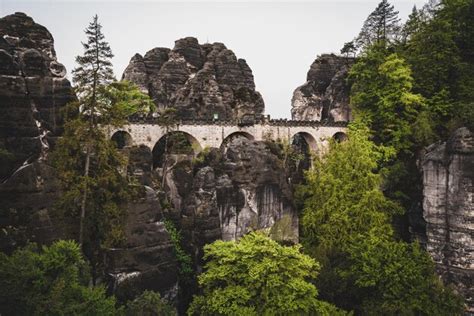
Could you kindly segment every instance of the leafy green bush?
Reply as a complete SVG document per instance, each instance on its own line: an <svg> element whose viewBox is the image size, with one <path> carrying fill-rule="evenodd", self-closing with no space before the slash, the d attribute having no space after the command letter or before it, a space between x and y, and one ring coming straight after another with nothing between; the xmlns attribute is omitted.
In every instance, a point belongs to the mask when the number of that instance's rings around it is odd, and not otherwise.
<svg viewBox="0 0 474 316"><path fill-rule="evenodd" d="M106 296L104 287L88 287L87 265L83 258L79 245L72 241L60 240L48 247L44 245L41 249L32 243L26 247L15 251L10 257L0 252L0 314L9 315L118 315L122 310L115 308L115 298Z"/></svg>
<svg viewBox="0 0 474 316"><path fill-rule="evenodd" d="M299 245L289 247L281 245L259 232L253 232L241 238L239 242L229 241L217 241L205 247L206 271L198 277L203 294L195 297L188 311L188 315L297 315L301 314L324 315L345 315L330 304L317 300L318 293L316 288L311 282L317 275L320 265L313 259L301 253Z"/></svg>

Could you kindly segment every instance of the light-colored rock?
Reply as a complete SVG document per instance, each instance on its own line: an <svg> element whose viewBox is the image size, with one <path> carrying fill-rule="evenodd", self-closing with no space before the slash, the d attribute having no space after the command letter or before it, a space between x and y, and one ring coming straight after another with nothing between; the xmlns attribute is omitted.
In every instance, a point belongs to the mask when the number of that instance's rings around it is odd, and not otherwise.
<svg viewBox="0 0 474 316"><path fill-rule="evenodd" d="M465 298L470 312L474 314L474 134L466 128L459 128L446 143L433 145L429 147L422 164L423 172L424 195L423 206L423 216L426 221L427 249L435 262L439 273L446 282L454 284L458 290Z"/></svg>
<svg viewBox="0 0 474 316"><path fill-rule="evenodd" d="M351 120L351 114L349 106L349 86L346 81L349 70L354 61L353 58L342 57L331 54L324 54L315 59L308 72L306 83L300 86L294 91L292 101L292 118L296 120L314 120L319 121L323 120L340 121L347 121Z"/></svg>

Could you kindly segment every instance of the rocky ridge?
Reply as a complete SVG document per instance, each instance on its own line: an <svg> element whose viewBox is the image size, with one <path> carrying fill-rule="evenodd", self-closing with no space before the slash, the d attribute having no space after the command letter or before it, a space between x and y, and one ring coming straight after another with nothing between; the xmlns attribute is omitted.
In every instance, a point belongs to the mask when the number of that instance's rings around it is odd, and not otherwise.
<svg viewBox="0 0 474 316"><path fill-rule="evenodd" d="M262 114L264 109L264 103L260 93L256 91L252 72L244 59L237 59L234 53L221 43L205 44L199 44L196 38L188 37L176 41L174 49L162 48L155 48L149 51L143 57L139 54L134 55L121 78L137 84L143 92L148 93L155 103L159 111L165 108L175 108L180 119L213 119L216 113L219 119L236 119L248 114Z"/></svg>
<svg viewBox="0 0 474 316"><path fill-rule="evenodd" d="M333 54L324 54L317 57L310 67L307 76L306 83L295 89L292 100L292 110L291 108L292 119L299 120L314 120L319 121L323 120L340 121L347 121L351 120L351 114L349 106L349 100L350 88L346 81L349 69L354 62L353 58L337 56Z"/></svg>

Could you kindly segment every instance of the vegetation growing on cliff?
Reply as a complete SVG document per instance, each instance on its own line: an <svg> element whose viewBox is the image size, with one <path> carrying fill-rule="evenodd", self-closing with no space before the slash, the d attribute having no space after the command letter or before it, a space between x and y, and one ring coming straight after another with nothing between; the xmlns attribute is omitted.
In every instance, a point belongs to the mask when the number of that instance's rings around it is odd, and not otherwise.
<svg viewBox="0 0 474 316"><path fill-rule="evenodd" d="M136 112L149 110L152 103L149 97L143 94L134 86L126 82L115 82L112 73L110 59L112 55L110 48L104 38L96 15L86 31L88 42L83 43L85 54L77 57L79 66L73 71L78 99L66 108L65 115L64 133L57 144L52 158L62 185L62 195L56 208L65 216L78 218L78 240L91 263L94 282L99 275L103 260L101 259L103 247L117 246L124 241L123 224L125 216L123 207L134 195L126 175L122 173L126 166L126 159L117 149L115 143L107 137L105 126L116 128L125 123L128 116Z"/></svg>
<svg viewBox="0 0 474 316"><path fill-rule="evenodd" d="M320 266L315 260L300 252L300 246L283 246L272 240L261 233L256 232L245 235L238 242L232 241L217 241L212 244L205 246L206 271L198 277L202 291L202 295L195 296L188 312L189 315L293 315L297 314L326 315L345 315L345 313L325 302L318 300L318 292L316 288L311 282L317 275Z"/></svg>
<svg viewBox="0 0 474 316"><path fill-rule="evenodd" d="M325 156L316 158L314 168L307 172L307 184L301 187L299 191L300 198L304 200L302 220L304 250L322 263L321 272L316 282L321 298L347 310L352 310L362 315L457 315L462 313L462 304L450 289L444 287L435 274L433 262L426 252L415 243L409 244L396 239L391 223L391 218L402 210L398 204L385 196L381 190L383 170L378 172L380 163L389 160L395 151L390 147L379 146L369 140L369 129L357 121L350 126L349 140L340 143L332 141L329 152Z"/></svg>
<svg viewBox="0 0 474 316"><path fill-rule="evenodd" d="M121 312L115 306L115 298L106 296L105 287L89 287L88 265L84 259L79 245L72 241L57 241L49 247L45 246L41 247L32 244L22 249L16 250L10 257L0 252L0 313L6 315L116 315Z"/></svg>

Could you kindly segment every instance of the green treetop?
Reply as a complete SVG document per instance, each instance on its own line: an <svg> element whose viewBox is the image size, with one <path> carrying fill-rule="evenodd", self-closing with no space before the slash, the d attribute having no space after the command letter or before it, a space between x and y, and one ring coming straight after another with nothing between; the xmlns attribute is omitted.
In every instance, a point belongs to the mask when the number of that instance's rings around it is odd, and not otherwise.
<svg viewBox="0 0 474 316"><path fill-rule="evenodd" d="M260 233L251 233L241 238L238 242L232 241L217 241L212 244L205 246L206 271L198 277L203 294L195 297L188 311L188 315L301 315L341 315L345 314L329 304L318 300L316 287L310 282L316 277L319 267L316 261L300 252L300 246L283 246Z"/></svg>
<svg viewBox="0 0 474 316"><path fill-rule="evenodd" d="M385 47L396 40L399 34L400 28L398 15L398 11L395 11L394 6L389 3L388 0L382 0L375 9L368 17L364 23L362 28L356 40L357 45L363 49L365 49L376 44Z"/></svg>

